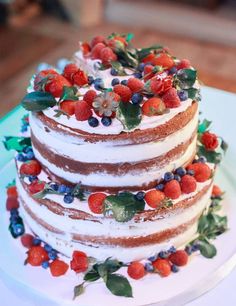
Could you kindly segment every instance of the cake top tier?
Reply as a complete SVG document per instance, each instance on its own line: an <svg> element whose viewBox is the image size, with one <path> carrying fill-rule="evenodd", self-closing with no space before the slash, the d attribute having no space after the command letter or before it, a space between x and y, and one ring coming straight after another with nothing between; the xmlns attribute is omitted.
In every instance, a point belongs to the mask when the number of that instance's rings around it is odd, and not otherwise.
<svg viewBox="0 0 236 306"><path fill-rule="evenodd" d="M112 34L108 37L98 36L94 37L90 43L80 42L80 50L75 54L72 62L67 64L61 73L55 69L42 70L32 78L27 95L22 99L22 104L27 110L35 112L43 112L43 116L61 126L83 132L102 135L119 134L123 132L153 128L165 123L179 113L184 111L195 101L200 100L199 86L196 71L186 59L180 60L173 56L167 48L158 45L142 48L136 48L131 44L132 34L122 35Z"/></svg>

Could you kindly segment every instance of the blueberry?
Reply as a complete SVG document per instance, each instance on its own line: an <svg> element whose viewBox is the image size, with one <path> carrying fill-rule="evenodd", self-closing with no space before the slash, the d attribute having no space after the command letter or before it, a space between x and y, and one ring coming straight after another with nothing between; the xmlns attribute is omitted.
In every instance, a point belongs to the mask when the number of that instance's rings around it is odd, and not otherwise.
<svg viewBox="0 0 236 306"><path fill-rule="evenodd" d="M47 269L49 266L49 262L47 261L43 261L45 262L42 262L41 266L45 269Z"/></svg>
<svg viewBox="0 0 236 306"><path fill-rule="evenodd" d="M132 75L136 78L141 79L142 77L142 73L140 72L136 72Z"/></svg>
<svg viewBox="0 0 236 306"><path fill-rule="evenodd" d="M64 197L64 199L63 199L65 203L69 204L73 202L74 200L74 196L70 194L66 194Z"/></svg>
<svg viewBox="0 0 236 306"><path fill-rule="evenodd" d="M198 159L194 159L192 162L193 164L198 163Z"/></svg>
<svg viewBox="0 0 236 306"><path fill-rule="evenodd" d="M24 234L25 231L24 226L22 223L21 221L21 223L17 223L13 224L12 225L13 232L16 237L18 237Z"/></svg>
<svg viewBox="0 0 236 306"><path fill-rule="evenodd" d="M14 224L18 223L19 219L19 216L12 215L11 217L10 215L10 220L9 218L10 223Z"/></svg>
<svg viewBox="0 0 236 306"><path fill-rule="evenodd" d="M51 250L48 254L49 259L54 260L57 258L57 252L55 250Z"/></svg>
<svg viewBox="0 0 236 306"><path fill-rule="evenodd" d="M66 186L66 188L65 193L70 194L72 192L73 188L72 187Z"/></svg>
<svg viewBox="0 0 236 306"><path fill-rule="evenodd" d="M33 151L28 152L26 154L26 158L29 160L35 159L33 158L35 157Z"/></svg>
<svg viewBox="0 0 236 306"><path fill-rule="evenodd" d="M184 101L188 99L188 92L184 90L180 90L182 91L178 91L178 95L181 101Z"/></svg>
<svg viewBox="0 0 236 306"><path fill-rule="evenodd" d="M200 156L198 160L199 163L206 163L207 161L206 157L204 156Z"/></svg>
<svg viewBox="0 0 236 306"><path fill-rule="evenodd" d="M148 272L153 272L154 271L154 267L153 267L152 263L148 262L146 263L145 264L145 270Z"/></svg>
<svg viewBox="0 0 236 306"><path fill-rule="evenodd" d="M161 253L160 251L158 255L160 257L158 258L165 259L169 256L167 255L169 255L167 251L161 251Z"/></svg>
<svg viewBox="0 0 236 306"><path fill-rule="evenodd" d="M102 79L100 78L96 78L94 81L94 86L96 90L99 90L104 89L104 83Z"/></svg>
<svg viewBox="0 0 236 306"><path fill-rule="evenodd" d="M142 102L143 98L143 97L140 93L136 93L132 95L131 100L133 104L138 104Z"/></svg>
<svg viewBox="0 0 236 306"><path fill-rule="evenodd" d="M52 247L50 245L46 244L45 243L44 248L47 252L51 252L52 251Z"/></svg>
<svg viewBox="0 0 236 306"><path fill-rule="evenodd" d="M192 252L195 252L199 250L199 245L196 243L195 242L192 246Z"/></svg>
<svg viewBox="0 0 236 306"><path fill-rule="evenodd" d="M156 255L154 255L148 258L148 260L152 262L156 260L158 257L157 253Z"/></svg>
<svg viewBox="0 0 236 306"><path fill-rule="evenodd" d="M176 252L176 248L174 246L170 246L172 247L167 251L170 253L175 253Z"/></svg>
<svg viewBox="0 0 236 306"><path fill-rule="evenodd" d="M179 175L175 174L174 177L175 180L179 182L181 181L181 177Z"/></svg>
<svg viewBox="0 0 236 306"><path fill-rule="evenodd" d="M115 79L112 79L111 85L114 86L119 84L120 82L118 78L113 78Z"/></svg>
<svg viewBox="0 0 236 306"><path fill-rule="evenodd" d="M39 238L35 237L33 240L33 245L36 246L40 245L41 244L41 240Z"/></svg>
<svg viewBox="0 0 236 306"><path fill-rule="evenodd" d="M173 67L169 69L169 75L171 75L175 74L178 70L176 66L173 66Z"/></svg>
<svg viewBox="0 0 236 306"><path fill-rule="evenodd" d="M112 122L112 119L109 117L103 116L105 117L102 117L101 121L104 126L110 126Z"/></svg>
<svg viewBox="0 0 236 306"><path fill-rule="evenodd" d="M94 81L94 80L93 76L88 76L88 84L91 85Z"/></svg>
<svg viewBox="0 0 236 306"><path fill-rule="evenodd" d="M164 175L164 179L166 182L170 181L174 179L174 174L171 172L166 172Z"/></svg>
<svg viewBox="0 0 236 306"><path fill-rule="evenodd" d="M11 209L10 211L10 215L13 216L19 216L19 214L18 209Z"/></svg>
<svg viewBox="0 0 236 306"><path fill-rule="evenodd" d="M193 176L194 176L195 173L194 170L187 170L187 174Z"/></svg>
<svg viewBox="0 0 236 306"><path fill-rule="evenodd" d="M59 185L55 183L51 184L50 186L54 191L58 191Z"/></svg>
<svg viewBox="0 0 236 306"><path fill-rule="evenodd" d="M28 177L29 182L31 182L31 183L36 180L39 179L37 178L39 177L32 175Z"/></svg>
<svg viewBox="0 0 236 306"><path fill-rule="evenodd" d="M127 80L123 80L122 79L121 84L127 86L128 81Z"/></svg>
<svg viewBox="0 0 236 306"><path fill-rule="evenodd" d="M142 200L143 200L145 196L145 192L141 191L139 191L135 196L136 199L141 201Z"/></svg>
<svg viewBox="0 0 236 306"><path fill-rule="evenodd" d="M171 271L174 273L180 272L179 271L179 267L173 264L171 267Z"/></svg>
<svg viewBox="0 0 236 306"><path fill-rule="evenodd" d="M21 126L21 132L23 133L27 131L28 127L28 125L24 124Z"/></svg>
<svg viewBox="0 0 236 306"><path fill-rule="evenodd" d="M32 147L28 146L23 148L23 152L26 153L33 152Z"/></svg>
<svg viewBox="0 0 236 306"><path fill-rule="evenodd" d="M145 63L140 63L137 68L137 69L139 72L143 72L144 71Z"/></svg>
<svg viewBox="0 0 236 306"><path fill-rule="evenodd" d="M156 188L158 190L162 191L164 188L164 184L161 183L157 185Z"/></svg>
<svg viewBox="0 0 236 306"><path fill-rule="evenodd" d="M180 167L176 169L176 174L180 176L184 176L186 174L186 170L182 167Z"/></svg>
<svg viewBox="0 0 236 306"><path fill-rule="evenodd" d="M60 193L65 193L66 191L66 186L62 184L60 186L59 184L58 191Z"/></svg>
<svg viewBox="0 0 236 306"><path fill-rule="evenodd" d="M18 155L17 153L16 159L21 162L22 162L26 161L26 157L21 153L19 153Z"/></svg>
<svg viewBox="0 0 236 306"><path fill-rule="evenodd" d="M99 123L98 119L94 117L90 117L88 120L88 124L92 127L96 127L100 124Z"/></svg>
<svg viewBox="0 0 236 306"><path fill-rule="evenodd" d="M192 253L192 247L189 245L188 244L185 248L186 253L189 255L193 254Z"/></svg>
<svg viewBox="0 0 236 306"><path fill-rule="evenodd" d="M118 75L118 71L114 68L112 67L110 71L110 74L114 76L117 76Z"/></svg>

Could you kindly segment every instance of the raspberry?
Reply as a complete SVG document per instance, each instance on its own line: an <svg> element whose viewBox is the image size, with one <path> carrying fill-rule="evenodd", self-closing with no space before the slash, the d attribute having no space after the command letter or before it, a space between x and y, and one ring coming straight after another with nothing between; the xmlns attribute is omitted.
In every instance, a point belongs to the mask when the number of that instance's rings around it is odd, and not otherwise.
<svg viewBox="0 0 236 306"><path fill-rule="evenodd" d="M104 37L105 36L96 36L92 39L91 44L91 48L95 48L93 47L99 43L105 43L106 41Z"/></svg>
<svg viewBox="0 0 236 306"><path fill-rule="evenodd" d="M53 78L49 79L45 86L45 91L50 93L55 97L59 97L62 95L63 89L66 85L66 87L71 87L71 83L64 77L63 76L58 74L59 75L55 75Z"/></svg>
<svg viewBox="0 0 236 306"><path fill-rule="evenodd" d="M93 213L100 214L103 212L104 204L103 204L106 197L106 194L102 193L94 193L90 195L88 199L88 204L90 209Z"/></svg>
<svg viewBox="0 0 236 306"><path fill-rule="evenodd" d="M175 88L170 88L162 97L163 102L164 102L166 107L169 108L175 108L179 106L180 106L181 101L180 101L179 97Z"/></svg>
<svg viewBox="0 0 236 306"><path fill-rule="evenodd" d="M27 263L31 264L33 266L40 266L44 261L48 261L49 259L48 254L45 249L41 246L32 246L29 250L28 252Z"/></svg>
<svg viewBox="0 0 236 306"><path fill-rule="evenodd" d="M83 71L79 69L73 76L73 82L71 83L78 85L78 86L82 86L88 84L88 78L84 71Z"/></svg>
<svg viewBox="0 0 236 306"><path fill-rule="evenodd" d="M201 163L196 163L189 165L187 168L187 170L193 170L194 172L194 176L197 182L204 182L210 178L211 176L211 170L207 164Z"/></svg>
<svg viewBox="0 0 236 306"><path fill-rule="evenodd" d="M183 266L187 264L188 260L188 255L186 251L182 250L177 250L176 252L171 254L168 259L169 259L172 264L179 266Z"/></svg>
<svg viewBox="0 0 236 306"><path fill-rule="evenodd" d="M87 103L87 102L82 100L78 102L76 102L75 107L75 116L78 121L84 121L89 119L92 115L92 111L90 107Z"/></svg>
<svg viewBox="0 0 236 306"><path fill-rule="evenodd" d="M63 76L67 79L72 82L73 78L73 75L78 71L78 67L75 64L71 63L69 64L67 64L64 69L63 74Z"/></svg>
<svg viewBox="0 0 236 306"><path fill-rule="evenodd" d="M179 197L181 194L181 190L179 182L176 180L172 180L168 182L167 182L164 187L164 192L165 196L171 199L175 199L179 198Z"/></svg>
<svg viewBox="0 0 236 306"><path fill-rule="evenodd" d="M150 80L150 88L152 92L152 93L157 94L162 94L169 90L171 87L172 89L172 78L170 77L166 77L165 79L161 79L155 77Z"/></svg>
<svg viewBox="0 0 236 306"><path fill-rule="evenodd" d="M214 151L218 146L219 143L218 142L217 136L213 133L208 132L204 132L202 135L201 140L202 144L205 146L206 150L210 151Z"/></svg>
<svg viewBox="0 0 236 306"><path fill-rule="evenodd" d="M25 235L21 236L21 242L23 246L27 248L31 248L33 245L34 236L33 236L30 234L23 234Z"/></svg>
<svg viewBox="0 0 236 306"><path fill-rule="evenodd" d="M40 83L43 79L47 77L52 78L54 76L60 75L57 73L59 72L57 72L53 69L46 69L48 70L43 70L41 71L35 76L34 81L34 90L37 91L41 91L42 89L42 85Z"/></svg>
<svg viewBox="0 0 236 306"><path fill-rule="evenodd" d="M41 172L41 167L40 163L36 160L31 160L26 162L21 165L20 170L19 170L21 175L36 176Z"/></svg>
<svg viewBox="0 0 236 306"><path fill-rule="evenodd" d="M101 43L97 43L99 44L95 44L97 45L92 49L91 54L91 58L94 59L100 59L101 53L102 50L106 47L105 44Z"/></svg>
<svg viewBox="0 0 236 306"><path fill-rule="evenodd" d="M78 251L74 251L72 257L72 261L71 259L70 265L71 269L75 271L77 273L84 272L88 269L89 263L88 257L87 256L84 252Z"/></svg>
<svg viewBox="0 0 236 306"><path fill-rule="evenodd" d="M6 210L9 211L13 209L18 209L19 207L19 203L17 198L15 197L8 197L6 201Z"/></svg>
<svg viewBox="0 0 236 306"><path fill-rule="evenodd" d="M107 47L106 47L102 49L100 53L100 59L101 59L103 64L108 64L112 61L116 61L117 60L117 56L116 55L111 48Z"/></svg>
<svg viewBox="0 0 236 306"><path fill-rule="evenodd" d="M188 175L184 175L181 179L180 185L181 187L181 191L184 193L188 194L195 191L197 186L196 179L192 176Z"/></svg>
<svg viewBox="0 0 236 306"><path fill-rule="evenodd" d="M17 197L18 195L17 191L16 186L11 186L7 188L7 196L10 197Z"/></svg>
<svg viewBox="0 0 236 306"><path fill-rule="evenodd" d="M219 187L220 186L214 185L213 184L212 195L214 197L220 197L221 196L223 192L222 191Z"/></svg>
<svg viewBox="0 0 236 306"><path fill-rule="evenodd" d="M54 261L50 263L50 271L52 275L52 276L57 277L61 276L65 274L69 268L69 265L63 261L59 260L60 259L55 259Z"/></svg>
<svg viewBox="0 0 236 306"><path fill-rule="evenodd" d="M28 184L28 189L31 194L35 194L43 190L45 186L45 182L41 182L41 181L36 180L34 181L29 185Z"/></svg>
<svg viewBox="0 0 236 306"><path fill-rule="evenodd" d="M186 69L191 67L190 61L188 59L184 59L180 61L181 62L177 65L177 69L179 70L182 69Z"/></svg>
<svg viewBox="0 0 236 306"><path fill-rule="evenodd" d="M159 258L152 263L154 267L156 272L157 272L163 277L168 277L171 272L171 266L168 260L166 259L159 259Z"/></svg>
<svg viewBox="0 0 236 306"><path fill-rule="evenodd" d="M92 104L94 100L97 95L96 91L92 90L88 90L83 97L83 100L87 102L88 105L92 107Z"/></svg>
<svg viewBox="0 0 236 306"><path fill-rule="evenodd" d="M161 66L165 68L169 69L175 65L174 61L168 54L164 53L162 53L158 54L152 61L152 64L156 66Z"/></svg>
<svg viewBox="0 0 236 306"><path fill-rule="evenodd" d="M144 83L140 80L136 78L129 78L127 84L127 85L133 93L135 93L139 92L143 89L144 85Z"/></svg>
<svg viewBox="0 0 236 306"><path fill-rule="evenodd" d="M75 101L70 100L66 100L60 103L60 109L64 111L66 113L71 116L75 113Z"/></svg>
<svg viewBox="0 0 236 306"><path fill-rule="evenodd" d="M121 84L118 84L113 87L114 92L120 96L121 100L121 101L125 102L129 102L130 98L131 100L132 93L129 87L126 86Z"/></svg>
<svg viewBox="0 0 236 306"><path fill-rule="evenodd" d="M156 190L151 190L147 192L145 196L145 200L148 205L153 208L156 208L161 205L165 197L164 193L162 191Z"/></svg>
<svg viewBox="0 0 236 306"><path fill-rule="evenodd" d="M154 97L145 101L142 107L142 113L147 116L151 116L158 115L164 114L163 113L165 109L165 105L162 101L161 99Z"/></svg>
<svg viewBox="0 0 236 306"><path fill-rule="evenodd" d="M129 276L133 279L137 280L143 278L146 272L145 273L145 268L143 264L139 262L135 261L131 263L128 267L127 272Z"/></svg>

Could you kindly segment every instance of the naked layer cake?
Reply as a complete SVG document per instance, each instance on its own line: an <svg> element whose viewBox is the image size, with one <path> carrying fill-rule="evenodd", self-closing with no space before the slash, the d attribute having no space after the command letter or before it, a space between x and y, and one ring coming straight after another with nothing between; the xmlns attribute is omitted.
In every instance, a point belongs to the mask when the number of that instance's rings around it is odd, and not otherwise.
<svg viewBox="0 0 236 306"><path fill-rule="evenodd" d="M18 212L18 202L9 201L8 210L22 220L17 230L13 219L9 227L14 237L21 236L22 244L29 248L27 262L32 265L42 265L49 268L54 276L65 274L69 267L65 260L60 259L60 253L68 257L72 271L85 273L85 278L93 273L100 279L98 266L104 264L108 275L127 265L129 278L139 279L149 272L165 276L177 271L178 267L186 264L190 255L195 251L199 251L207 257L213 257L217 252L207 237L199 234L201 222L208 226L216 205L221 200L222 192L213 182L216 165L220 160L221 152L226 146L225 142L209 131L209 121L199 122L200 86L196 71L188 60L175 58L168 49L158 45L142 48L134 48L131 43L132 35L111 34L108 38L95 36L90 43L82 42L72 61L67 63L62 71L52 67L40 71L32 77L27 94L22 101L23 107L29 111L30 136L18 137L16 161L17 175L16 182L21 218ZM226 229L226 219L221 219L221 229L216 221L214 225L221 234ZM106 285L113 294L131 296L132 293L112 291L107 281ZM23 220L33 233L24 234ZM9 186L8 193L16 197L15 187ZM91 258L97 262L92 266ZM109 270L112 264L114 271Z"/></svg>

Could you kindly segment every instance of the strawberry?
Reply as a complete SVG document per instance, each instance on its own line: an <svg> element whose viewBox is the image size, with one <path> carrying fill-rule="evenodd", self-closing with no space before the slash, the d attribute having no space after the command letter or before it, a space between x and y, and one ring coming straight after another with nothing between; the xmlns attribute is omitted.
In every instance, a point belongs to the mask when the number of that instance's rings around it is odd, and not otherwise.
<svg viewBox="0 0 236 306"><path fill-rule="evenodd" d="M131 100L132 93L129 87L126 86L121 84L118 84L113 87L114 92L120 96L121 100L121 101L125 102L129 102L130 98Z"/></svg>
<svg viewBox="0 0 236 306"><path fill-rule="evenodd" d="M150 117L151 116L160 115L164 113L165 109L165 105L162 100L156 97L154 97L147 100L146 100L142 106L142 113L145 115Z"/></svg>
<svg viewBox="0 0 236 306"><path fill-rule="evenodd" d="M136 78L129 78L127 84L127 85L133 93L135 93L139 92L143 89L144 85L144 83L140 80Z"/></svg>
<svg viewBox="0 0 236 306"><path fill-rule="evenodd" d="M45 86L45 91L50 93L55 97L59 97L62 95L63 89L64 86L69 87L71 87L71 83L63 76L58 74L59 75L56 75L52 78L49 79Z"/></svg>
<svg viewBox="0 0 236 306"><path fill-rule="evenodd" d="M168 182L167 182L164 187L164 192L165 196L171 199L175 199L179 198L179 197L181 194L181 190L179 182L176 180L172 180Z"/></svg>
<svg viewBox="0 0 236 306"><path fill-rule="evenodd" d="M146 65L144 68L144 80L145 82L150 79L154 76L153 69L154 67L151 65Z"/></svg>
<svg viewBox="0 0 236 306"><path fill-rule="evenodd" d="M170 275L171 271L171 266L168 260L166 259L161 259L159 258L152 263L154 267L156 272L159 273L162 277L166 277Z"/></svg>
<svg viewBox="0 0 236 306"><path fill-rule="evenodd" d="M133 279L137 280L143 278L145 275L146 274L144 265L141 263L137 261L135 261L131 263L128 267L127 272L129 276Z"/></svg>
<svg viewBox="0 0 236 306"><path fill-rule="evenodd" d="M73 75L78 71L78 67L74 64L72 63L70 63L66 65L63 71L63 76L68 80L71 82L73 81Z"/></svg>
<svg viewBox="0 0 236 306"><path fill-rule="evenodd" d="M127 46L128 44L125 38L126 37L119 36L115 36L113 39L120 42L124 45Z"/></svg>
<svg viewBox="0 0 236 306"><path fill-rule="evenodd" d="M169 69L175 65L174 60L173 61L172 57L165 53L161 53L159 54L152 60L152 64L156 66L161 66L165 68Z"/></svg>
<svg viewBox="0 0 236 306"><path fill-rule="evenodd" d="M106 47L102 49L100 53L100 59L101 59L103 64L108 64L112 61L116 61L117 60L117 56L113 51L111 48L107 47Z"/></svg>
<svg viewBox="0 0 236 306"><path fill-rule="evenodd" d="M76 273L85 272L88 268L89 264L89 260L87 256L84 252L78 251L74 251L72 257L72 261L71 259L70 265L71 269L75 271Z"/></svg>
<svg viewBox="0 0 236 306"><path fill-rule="evenodd" d="M18 195L17 191L16 186L11 186L7 188L7 196L10 197L17 197Z"/></svg>
<svg viewBox="0 0 236 306"><path fill-rule="evenodd" d="M21 242L23 246L27 248L31 248L33 245L34 236L30 234L23 234L25 235L21 236Z"/></svg>
<svg viewBox="0 0 236 306"><path fill-rule="evenodd" d="M89 106L92 107L92 104L97 95L96 91L94 90L88 90L83 97L83 100L86 101Z"/></svg>
<svg viewBox="0 0 236 306"><path fill-rule="evenodd" d="M194 176L197 182L204 182L209 179L210 179L211 175L211 170L207 164L201 163L196 163L189 165L187 168L187 170L193 170L194 172Z"/></svg>
<svg viewBox="0 0 236 306"><path fill-rule="evenodd" d="M151 53L145 57L142 61L144 63L152 63L153 59L154 61L155 55L154 53Z"/></svg>
<svg viewBox="0 0 236 306"><path fill-rule="evenodd" d="M39 181L40 180L37 180L33 181L29 186L28 184L28 189L31 194L35 194L43 190L45 186L45 182Z"/></svg>
<svg viewBox="0 0 236 306"><path fill-rule="evenodd" d="M196 179L193 176L189 175L184 175L181 179L180 185L181 187L181 191L184 193L188 194L195 191L197 187Z"/></svg>
<svg viewBox="0 0 236 306"><path fill-rule="evenodd" d="M178 70L183 69L187 69L191 67L190 61L188 59L184 59L182 60L181 60L179 64L178 63L177 68Z"/></svg>
<svg viewBox="0 0 236 306"><path fill-rule="evenodd" d="M82 100L77 102L76 101L75 108L75 116L78 121L83 121L87 120L92 116L92 112L91 108L87 103L87 102Z"/></svg>
<svg viewBox="0 0 236 306"><path fill-rule="evenodd" d="M164 102L166 107L169 108L175 108L179 106L180 106L181 101L180 101L179 97L175 88L170 88L162 97L163 102Z"/></svg>
<svg viewBox="0 0 236 306"><path fill-rule="evenodd" d="M105 44L101 43L97 43L99 44L96 44L96 46L92 48L91 54L91 58L94 59L100 59L101 57L101 51L106 47Z"/></svg>
<svg viewBox="0 0 236 306"><path fill-rule="evenodd" d="M49 259L48 254L45 249L41 246L32 246L29 250L28 252L27 263L31 264L33 266L40 266L44 261L48 261Z"/></svg>
<svg viewBox="0 0 236 306"><path fill-rule="evenodd" d="M82 43L81 43L80 47L84 56L86 56L90 53L91 49L90 45L88 44L90 43L84 42Z"/></svg>
<svg viewBox="0 0 236 306"><path fill-rule="evenodd" d="M69 268L69 265L63 261L58 259L55 259L54 261L50 263L50 271L52 275L52 276L57 277L61 276L65 274Z"/></svg>
<svg viewBox="0 0 236 306"><path fill-rule="evenodd" d="M214 151L218 146L219 145L217 136L213 133L208 132L204 132L201 137L201 141L204 146L206 150L210 151Z"/></svg>
<svg viewBox="0 0 236 306"><path fill-rule="evenodd" d="M72 83L79 86L83 86L87 84L88 84L88 78L85 72L79 69L78 70L73 76L73 81Z"/></svg>
<svg viewBox="0 0 236 306"><path fill-rule="evenodd" d="M6 209L7 211L11 211L13 209L18 209L19 207L19 203L17 198L15 197L8 197L6 201Z"/></svg>
<svg viewBox="0 0 236 306"><path fill-rule="evenodd" d="M75 113L75 101L71 100L66 100L60 103L60 109L64 111L66 113L71 116Z"/></svg>
<svg viewBox="0 0 236 306"><path fill-rule="evenodd" d="M188 260L188 255L186 251L182 250L177 250L176 252L171 254L168 259L169 259L170 262L175 265L179 266L183 266L187 264Z"/></svg>
<svg viewBox="0 0 236 306"><path fill-rule="evenodd" d="M101 43L105 44L106 42L105 37L103 36L96 36L92 39L91 44L91 48L95 48L93 47L99 43Z"/></svg>
<svg viewBox="0 0 236 306"><path fill-rule="evenodd" d="M212 193L212 197L220 197L223 193L219 186L215 185L213 185Z"/></svg>
<svg viewBox="0 0 236 306"><path fill-rule="evenodd" d="M37 91L41 91L42 89L42 83L41 85L42 80L48 77L49 78L54 78L52 77L57 76L60 74L53 69L46 69L48 70L43 70L41 71L35 76L34 81L34 90Z"/></svg>
<svg viewBox="0 0 236 306"><path fill-rule="evenodd" d="M164 79L163 79L156 77L152 78L150 81L150 88L152 92L152 93L157 94L157 95L162 94L169 90L171 87L172 89L172 78L169 76Z"/></svg>
<svg viewBox="0 0 236 306"><path fill-rule="evenodd" d="M145 200L148 205L153 208L156 208L161 205L165 197L164 193L162 191L156 190L154 190L156 189L148 191L145 195Z"/></svg>
<svg viewBox="0 0 236 306"><path fill-rule="evenodd" d="M19 170L21 175L25 175L32 176L30 175L37 176L41 171L41 167L40 163L36 160L30 160L25 162L21 165L20 170Z"/></svg>
<svg viewBox="0 0 236 306"><path fill-rule="evenodd" d="M104 201L106 197L106 194L102 193L94 193L90 195L88 199L88 204L91 211L96 214L101 214L103 211L104 205Z"/></svg>

